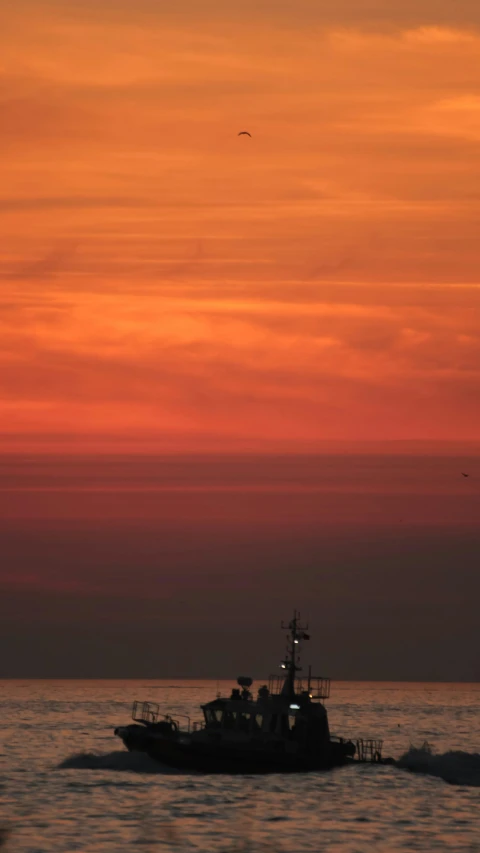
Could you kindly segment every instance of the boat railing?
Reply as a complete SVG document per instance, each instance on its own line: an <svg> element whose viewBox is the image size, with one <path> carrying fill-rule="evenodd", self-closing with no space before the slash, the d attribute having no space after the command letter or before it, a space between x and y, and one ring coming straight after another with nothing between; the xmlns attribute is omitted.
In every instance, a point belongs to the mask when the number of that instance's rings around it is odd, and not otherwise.
<svg viewBox="0 0 480 853"><path fill-rule="evenodd" d="M323 700L329 698L330 694L330 679L325 677L311 676L308 678L296 678L294 686L295 695L307 694L312 699L318 699ZM285 674L270 675L268 687L270 695L277 696L281 694L287 677Z"/></svg>
<svg viewBox="0 0 480 853"><path fill-rule="evenodd" d="M194 723L192 727L191 719L188 715L179 713L174 716L161 714L158 703L146 702L141 702L136 700L133 704L132 711L132 720L145 724L154 724L162 720L175 723L179 730L181 727L178 717L187 722L185 727L187 732L194 731L202 727L205 724Z"/></svg>
<svg viewBox="0 0 480 853"><path fill-rule="evenodd" d="M132 719L137 722L141 722L145 724L157 722L159 715L159 705L155 703L145 701L142 702L135 700L132 709Z"/></svg>
<svg viewBox="0 0 480 853"><path fill-rule="evenodd" d="M192 729L191 719L188 715L184 714L176 714L175 717L168 717L168 719L172 720L177 723L179 729L181 727L178 723L177 718L181 718L186 720L187 722L187 732L190 732Z"/></svg>
<svg viewBox="0 0 480 853"><path fill-rule="evenodd" d="M329 741L340 744L353 743L355 746L355 751L354 760L363 763L379 763L382 759L382 755L383 741L378 739L368 738L366 739L360 738L352 742L343 737L331 735Z"/></svg>
<svg viewBox="0 0 480 853"><path fill-rule="evenodd" d="M370 739L357 739L355 743L356 747L356 759L360 762L377 763L381 761L382 757L383 740L368 738Z"/></svg>

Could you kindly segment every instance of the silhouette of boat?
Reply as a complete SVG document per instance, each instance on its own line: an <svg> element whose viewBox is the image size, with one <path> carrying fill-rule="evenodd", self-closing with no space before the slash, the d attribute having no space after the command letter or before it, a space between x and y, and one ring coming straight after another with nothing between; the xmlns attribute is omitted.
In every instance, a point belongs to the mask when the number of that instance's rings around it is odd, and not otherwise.
<svg viewBox="0 0 480 853"><path fill-rule="evenodd" d="M251 693L252 679L248 677L239 678L229 697L218 697L201 706L204 720L192 723L188 716L184 725L169 714L161 714L157 703L134 701L132 713L134 723L116 728L115 733L130 751L142 751L162 763L176 768L211 773L238 773L255 774L277 772L302 772L332 768L356 761L381 762L382 741L374 739L354 741L330 735L327 712L323 702L330 696L330 679L312 675L310 666L307 679L300 678L300 651L303 641L308 640L307 626L300 625L300 614L295 611L292 621L281 627L288 631L286 656L280 665L282 673L270 676L268 684L261 685L255 699Z"/></svg>

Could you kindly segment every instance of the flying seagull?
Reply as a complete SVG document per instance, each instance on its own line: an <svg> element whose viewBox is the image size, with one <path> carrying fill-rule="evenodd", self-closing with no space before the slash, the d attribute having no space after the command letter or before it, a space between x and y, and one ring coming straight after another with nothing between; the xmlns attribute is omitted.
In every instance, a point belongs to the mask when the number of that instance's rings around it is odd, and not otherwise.
<svg viewBox="0 0 480 853"><path fill-rule="evenodd" d="M251 137L251 134L247 131L242 131L238 133L238 136L242 135L246 135L250 137Z"/></svg>
<svg viewBox="0 0 480 853"><path fill-rule="evenodd" d="M462 476L465 477L469 477L469 474L467 473L462 472Z"/></svg>

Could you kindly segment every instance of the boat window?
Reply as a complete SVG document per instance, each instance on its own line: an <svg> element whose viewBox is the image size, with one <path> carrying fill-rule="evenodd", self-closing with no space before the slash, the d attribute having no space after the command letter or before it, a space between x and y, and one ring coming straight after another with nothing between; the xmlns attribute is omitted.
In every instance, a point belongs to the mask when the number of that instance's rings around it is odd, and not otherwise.
<svg viewBox="0 0 480 853"><path fill-rule="evenodd" d="M269 729L271 733L275 733L277 728L278 715L273 713L270 720Z"/></svg>
<svg viewBox="0 0 480 853"><path fill-rule="evenodd" d="M237 718L237 725L239 730L244 732L248 732L250 728L250 715L245 713L238 713Z"/></svg>
<svg viewBox="0 0 480 853"><path fill-rule="evenodd" d="M236 715L232 712L226 710L223 715L223 724L224 728L231 729L235 728L235 719Z"/></svg>
<svg viewBox="0 0 480 853"><path fill-rule="evenodd" d="M262 730L263 722L263 715L259 714L255 715L253 715L253 730L256 731L260 731Z"/></svg>
<svg viewBox="0 0 480 853"><path fill-rule="evenodd" d="M219 724L221 721L221 709L214 710L216 709L205 709L205 717L207 724Z"/></svg>
<svg viewBox="0 0 480 853"><path fill-rule="evenodd" d="M293 730L295 726L296 722L296 718L295 715L291 715L290 714L289 719L290 730Z"/></svg>

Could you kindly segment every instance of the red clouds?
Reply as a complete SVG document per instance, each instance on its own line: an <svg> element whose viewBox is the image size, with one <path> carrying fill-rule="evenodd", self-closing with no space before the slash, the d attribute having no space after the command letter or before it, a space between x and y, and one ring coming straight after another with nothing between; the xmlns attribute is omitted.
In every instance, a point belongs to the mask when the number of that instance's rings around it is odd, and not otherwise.
<svg viewBox="0 0 480 853"><path fill-rule="evenodd" d="M188 450L278 448L294 451L325 440L477 439L479 422L480 321L478 311L478 231L480 188L477 176L479 34L464 21L426 3L407 13L402 3L369 21L354 3L343 3L328 18L310 3L300 3L293 19L285 7L273 21L259 9L234 19L211 3L191 27L192 6L165 16L146 1L112 13L98 5L48 6L29 0L4 12L1 148L6 177L1 190L0 411L3 446L39 446L61 433L68 446L83 450L114 441L121 446ZM252 128L252 146L238 146L238 123Z"/></svg>

